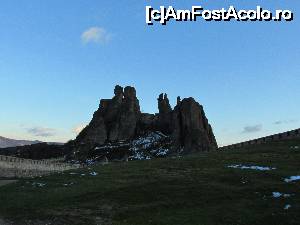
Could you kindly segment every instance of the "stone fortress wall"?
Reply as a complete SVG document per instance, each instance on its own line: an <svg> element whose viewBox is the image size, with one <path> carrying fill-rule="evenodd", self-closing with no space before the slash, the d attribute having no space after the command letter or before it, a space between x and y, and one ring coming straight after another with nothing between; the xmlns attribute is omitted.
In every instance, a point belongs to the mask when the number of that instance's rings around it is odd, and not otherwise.
<svg viewBox="0 0 300 225"><path fill-rule="evenodd" d="M71 164L63 163L56 162L52 160L37 160L25 159L7 156L0 155L0 178L13 178L28 177L32 177L44 175L56 172L61 172L67 170L76 169L79 167Z"/></svg>
<svg viewBox="0 0 300 225"><path fill-rule="evenodd" d="M268 136L252 140L235 144L230 145L218 148L220 149L218 150L225 150L234 149L242 147L256 144L260 144L267 143L271 141L278 140L287 140L291 139L300 138L300 129L296 129L294 130L293 130Z"/></svg>

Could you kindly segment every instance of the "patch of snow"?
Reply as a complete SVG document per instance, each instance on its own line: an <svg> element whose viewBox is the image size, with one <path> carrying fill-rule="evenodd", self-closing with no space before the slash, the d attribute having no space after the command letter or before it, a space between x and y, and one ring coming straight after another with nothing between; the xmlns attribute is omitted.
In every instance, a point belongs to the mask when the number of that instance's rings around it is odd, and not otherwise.
<svg viewBox="0 0 300 225"><path fill-rule="evenodd" d="M159 131L156 131L156 134L160 135L160 136L165 138L168 137L168 136Z"/></svg>
<svg viewBox="0 0 300 225"><path fill-rule="evenodd" d="M255 166L247 166L239 164L235 165L231 165L227 166L228 168L243 169L249 169L263 171L275 170L276 168L271 167Z"/></svg>
<svg viewBox="0 0 300 225"><path fill-rule="evenodd" d="M143 148L144 149L148 148L152 145L157 142L164 137L166 137L165 135L160 132L152 132L147 135L139 138L133 141L132 144L134 146L139 146Z"/></svg>
<svg viewBox="0 0 300 225"><path fill-rule="evenodd" d="M272 192L273 197L276 198L282 197L287 198L291 196L290 194L285 194L278 192Z"/></svg>
<svg viewBox="0 0 300 225"><path fill-rule="evenodd" d="M289 148L294 149L299 149L300 147L298 146L292 146Z"/></svg>
<svg viewBox="0 0 300 225"><path fill-rule="evenodd" d="M130 150L132 154L128 159L131 160L147 160L151 159L151 156L149 156L147 151L149 151L150 149L151 155L157 156L163 156L167 154L169 150L161 148L153 149L159 143L162 138L166 138L167 136L162 133L157 131L158 132L152 132L147 134L132 141L131 144Z"/></svg>
<svg viewBox="0 0 300 225"><path fill-rule="evenodd" d="M99 147L95 147L94 150L99 150L108 149L112 149L122 147L126 147L130 145L127 143L120 142L115 144L110 144Z"/></svg>
<svg viewBox="0 0 300 225"><path fill-rule="evenodd" d="M76 175L78 173L72 172L68 174L72 175Z"/></svg>
<svg viewBox="0 0 300 225"><path fill-rule="evenodd" d="M96 172L91 172L90 175L93 176L97 176L99 174Z"/></svg>
<svg viewBox="0 0 300 225"><path fill-rule="evenodd" d="M297 176L292 176L289 178L284 179L284 181L288 183L291 182L300 180L300 176L299 175Z"/></svg>
<svg viewBox="0 0 300 225"><path fill-rule="evenodd" d="M87 159L86 162L87 165L91 165L95 164L95 163L94 159Z"/></svg>
<svg viewBox="0 0 300 225"><path fill-rule="evenodd" d="M127 157L131 160L142 160L146 159L146 157L143 152L139 152L135 150L133 150L133 155L129 157Z"/></svg>
<svg viewBox="0 0 300 225"><path fill-rule="evenodd" d="M81 176L85 176L87 174L82 173L84 174L81 174Z"/></svg>
<svg viewBox="0 0 300 225"><path fill-rule="evenodd" d="M63 184L65 186L70 186L74 184L75 183L72 182Z"/></svg>
<svg viewBox="0 0 300 225"><path fill-rule="evenodd" d="M46 184L37 182L33 182L32 185L33 186L38 187L42 187L46 186Z"/></svg>
<svg viewBox="0 0 300 225"><path fill-rule="evenodd" d="M284 210L288 210L288 209L292 207L290 206L292 205L289 204L285 205Z"/></svg>
<svg viewBox="0 0 300 225"><path fill-rule="evenodd" d="M283 195L279 192L274 192L272 193L274 198L278 198L282 196Z"/></svg>
<svg viewBox="0 0 300 225"><path fill-rule="evenodd" d="M161 148L157 150L159 151L155 154L158 156L165 156L169 151L169 149L165 149Z"/></svg>

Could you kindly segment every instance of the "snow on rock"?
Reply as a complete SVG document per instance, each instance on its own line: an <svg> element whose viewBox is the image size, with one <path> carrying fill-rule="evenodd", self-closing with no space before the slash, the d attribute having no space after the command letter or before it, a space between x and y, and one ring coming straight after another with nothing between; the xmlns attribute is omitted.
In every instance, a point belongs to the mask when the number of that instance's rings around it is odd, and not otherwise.
<svg viewBox="0 0 300 225"><path fill-rule="evenodd" d="M132 151L133 155L129 156L128 159L131 160L142 160L151 159L151 157L150 159L148 155L147 157L144 153L145 152L139 151L137 150L139 149L132 149Z"/></svg>
<svg viewBox="0 0 300 225"><path fill-rule="evenodd" d="M144 149L148 148L166 136L160 132L152 132L147 135L139 138L133 141L132 143L133 147L138 146Z"/></svg>
<svg viewBox="0 0 300 225"><path fill-rule="evenodd" d="M292 176L288 178L285 178L284 181L288 183L291 182L300 180L300 176L299 175L297 176Z"/></svg>
<svg viewBox="0 0 300 225"><path fill-rule="evenodd" d="M279 192L274 192L272 193L274 198L278 198L282 196L283 195Z"/></svg>
<svg viewBox="0 0 300 225"><path fill-rule="evenodd" d="M120 143L112 144L110 143L106 145L99 147L95 147L94 150L100 150L113 149L123 147L128 147L129 145L128 143L118 142Z"/></svg>
<svg viewBox="0 0 300 225"><path fill-rule="evenodd" d="M231 165L227 166L228 168L243 169L249 169L254 170L265 171L274 170L277 168L271 167L255 166L247 166L239 164L235 165Z"/></svg>
<svg viewBox="0 0 300 225"><path fill-rule="evenodd" d="M93 159L87 159L86 162L87 165L91 165L95 164L95 160Z"/></svg>
<svg viewBox="0 0 300 225"><path fill-rule="evenodd" d="M159 146L162 139L166 138L167 136L160 132L151 132L144 136L140 137L135 140L131 142L131 146L129 150L132 154L133 155L129 156L129 160L148 160L152 158L150 157L159 157L164 156L170 151L167 149L163 148Z"/></svg>
<svg viewBox="0 0 300 225"><path fill-rule="evenodd" d="M156 154L156 156L164 156L170 151L167 149L159 148Z"/></svg>
<svg viewBox="0 0 300 225"><path fill-rule="evenodd" d="M104 145L94 147L89 158L84 161L83 163L88 166L101 162L105 159L111 161L115 160L117 161L140 160L147 160L158 157L165 157L170 153L169 146L171 142L169 136L167 136L161 132L157 131L153 131L145 134L131 141L125 140L111 143L107 143Z"/></svg>

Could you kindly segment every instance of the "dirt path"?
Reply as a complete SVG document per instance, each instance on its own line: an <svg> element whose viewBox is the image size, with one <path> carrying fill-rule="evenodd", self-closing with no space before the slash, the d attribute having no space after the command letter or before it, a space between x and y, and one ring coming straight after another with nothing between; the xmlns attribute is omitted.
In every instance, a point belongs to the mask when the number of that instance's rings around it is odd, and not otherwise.
<svg viewBox="0 0 300 225"><path fill-rule="evenodd" d="M8 184L16 182L18 180L0 180L0 187Z"/></svg>

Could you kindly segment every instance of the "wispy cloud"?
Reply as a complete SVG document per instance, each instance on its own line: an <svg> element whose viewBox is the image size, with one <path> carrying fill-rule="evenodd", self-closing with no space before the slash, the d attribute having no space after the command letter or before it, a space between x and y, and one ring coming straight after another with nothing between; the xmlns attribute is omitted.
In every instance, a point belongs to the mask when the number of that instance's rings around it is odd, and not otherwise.
<svg viewBox="0 0 300 225"><path fill-rule="evenodd" d="M262 130L262 124L256 124L258 125L245 126L243 129L242 133L253 133L258 132Z"/></svg>
<svg viewBox="0 0 300 225"><path fill-rule="evenodd" d="M56 134L56 130L51 128L41 127L32 127L30 128L26 128L27 132L32 135L39 137L48 137L55 136Z"/></svg>
<svg viewBox="0 0 300 225"><path fill-rule="evenodd" d="M104 44L110 41L111 37L111 34L107 32L104 28L100 27L90 27L81 34L81 39L84 44L85 44L91 43Z"/></svg>
<svg viewBox="0 0 300 225"><path fill-rule="evenodd" d="M285 124L294 123L298 121L294 119L290 119L292 120L283 120L275 121L274 124L277 125Z"/></svg>
<svg viewBox="0 0 300 225"><path fill-rule="evenodd" d="M86 124L81 124L73 128L73 131L72 129L73 133L75 133L77 136L86 126Z"/></svg>

